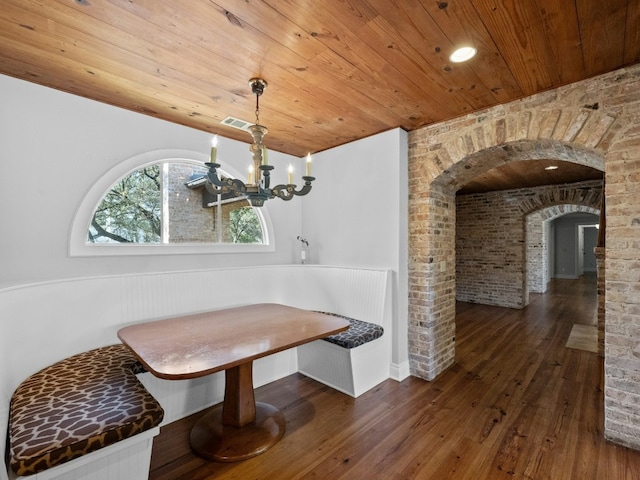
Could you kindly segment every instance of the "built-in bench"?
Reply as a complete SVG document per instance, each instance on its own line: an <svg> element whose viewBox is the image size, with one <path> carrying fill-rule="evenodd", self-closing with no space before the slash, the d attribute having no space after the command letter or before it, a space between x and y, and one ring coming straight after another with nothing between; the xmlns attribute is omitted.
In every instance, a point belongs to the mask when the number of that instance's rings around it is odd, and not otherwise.
<svg viewBox="0 0 640 480"><path fill-rule="evenodd" d="M307 347L293 348L255 361L253 375L255 388L299 371L352 395L356 396L390 377L392 320L391 305L391 272L384 270L308 265L268 265L260 266L160 273L132 274L66 279L0 288L0 357L3 367L0 371L0 431L9 430L9 407L13 393L31 376L56 363L85 352L119 343L116 333L120 327L140 322L254 303L280 303L300 308L329 312L379 325L385 331L381 337L349 350L323 340L315 342L340 350L338 354L324 352L310 360L322 366L319 373L307 368ZM159 431L157 426L25 478L31 480L147 480L153 438ZM136 378L165 411L161 426L221 402L224 394L224 372L201 378L171 381L159 379L148 373L137 373ZM336 382L329 373L337 363L350 379ZM4 462L9 451L6 434L0 436L0 451ZM0 480L14 479L16 475L7 464L0 472Z"/></svg>
<svg viewBox="0 0 640 480"><path fill-rule="evenodd" d="M10 408L9 437L9 459L12 470L19 476L36 474L157 427L162 420L164 412L161 406L135 377L145 370L126 346L120 344L99 348L64 359L32 375L19 385L12 397Z"/></svg>
<svg viewBox="0 0 640 480"><path fill-rule="evenodd" d="M325 314L340 317L349 321L350 325L348 329L337 334L326 337L323 340L347 349L355 348L381 337L384 332L384 328L380 325L351 318L328 312L319 312Z"/></svg>
<svg viewBox="0 0 640 480"><path fill-rule="evenodd" d="M381 325L356 319L333 313L328 313L347 319L350 323L350 328L338 334L313 342L298 347L298 367L300 372L351 396L356 397L368 390L373 386L380 382L380 372L384 370L383 365L388 362L385 358L384 329Z"/></svg>

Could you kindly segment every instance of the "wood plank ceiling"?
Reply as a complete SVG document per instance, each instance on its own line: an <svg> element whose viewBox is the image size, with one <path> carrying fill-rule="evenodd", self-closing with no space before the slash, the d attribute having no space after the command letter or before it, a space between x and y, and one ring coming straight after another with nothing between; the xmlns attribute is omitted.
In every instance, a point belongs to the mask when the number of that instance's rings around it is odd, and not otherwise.
<svg viewBox="0 0 640 480"><path fill-rule="evenodd" d="M396 127L411 130L640 62L640 0L410 0L188 0L2 0L0 7L0 72L8 75L248 143L249 134L220 124L228 116L254 123L255 102L247 81L258 75L270 84L260 99L260 121L270 129L264 141L268 148L301 157ZM459 45L474 45L479 53L468 63L451 63L447 56Z"/></svg>

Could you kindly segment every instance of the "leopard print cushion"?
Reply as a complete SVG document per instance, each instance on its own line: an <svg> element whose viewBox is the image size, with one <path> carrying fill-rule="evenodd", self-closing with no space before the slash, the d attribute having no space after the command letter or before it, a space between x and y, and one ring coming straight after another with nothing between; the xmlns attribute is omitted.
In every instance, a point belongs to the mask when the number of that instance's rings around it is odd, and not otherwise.
<svg viewBox="0 0 640 480"><path fill-rule="evenodd" d="M383 326L347 317L333 313L323 312L318 312L325 314L343 318L349 321L350 325L348 329L340 333L323 338L323 340L327 341L348 349L354 348L376 339L382 336L384 332Z"/></svg>
<svg viewBox="0 0 640 480"><path fill-rule="evenodd" d="M63 360L40 371L27 378L15 391L11 400L9 434L11 468L20 476L34 474L117 442L154 427L160 423L164 414L160 405L134 376L144 369L125 345L113 345L85 352Z"/></svg>

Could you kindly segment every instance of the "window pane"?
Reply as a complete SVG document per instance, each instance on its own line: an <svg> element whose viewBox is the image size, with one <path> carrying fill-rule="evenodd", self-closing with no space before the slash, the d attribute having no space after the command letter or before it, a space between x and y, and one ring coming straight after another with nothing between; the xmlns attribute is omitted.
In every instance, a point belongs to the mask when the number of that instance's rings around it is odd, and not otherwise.
<svg viewBox="0 0 640 480"><path fill-rule="evenodd" d="M185 183L195 177L200 177L206 175L207 171L205 167L186 163L170 163L165 170L167 174L165 181L166 197L165 211L168 218L166 225L167 238L164 243L215 243L219 242L216 232L216 219L211 208L203 208L201 188L194 190L186 188Z"/></svg>
<svg viewBox="0 0 640 480"><path fill-rule="evenodd" d="M136 171L119 181L105 196L93 216L88 235L88 241L92 243L159 243L161 238L161 192L160 169L158 165L153 165Z"/></svg>
<svg viewBox="0 0 640 480"><path fill-rule="evenodd" d="M234 209L229 212L229 226L228 230L231 243L263 243L263 238L261 225L257 215L247 200L244 200L244 205Z"/></svg>

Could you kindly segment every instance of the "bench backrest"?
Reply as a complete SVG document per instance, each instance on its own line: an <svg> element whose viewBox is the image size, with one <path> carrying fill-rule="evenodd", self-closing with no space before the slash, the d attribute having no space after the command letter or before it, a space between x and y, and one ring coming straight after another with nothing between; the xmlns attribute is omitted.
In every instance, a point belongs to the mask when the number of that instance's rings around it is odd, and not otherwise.
<svg viewBox="0 0 640 480"><path fill-rule="evenodd" d="M16 287L0 290L0 319L2 323L0 341L0 357L3 367L0 371L0 429L6 431L10 398L14 390L27 376L63 358L95 348L119 342L116 333L119 328L131 323L253 303L282 303L301 308L328 311L382 325L391 334L391 304L390 291L391 273L386 270L361 269L312 265L285 265L97 277L60 280ZM0 433L0 453L5 451L5 435ZM0 480L6 479L6 469L0 468Z"/></svg>

